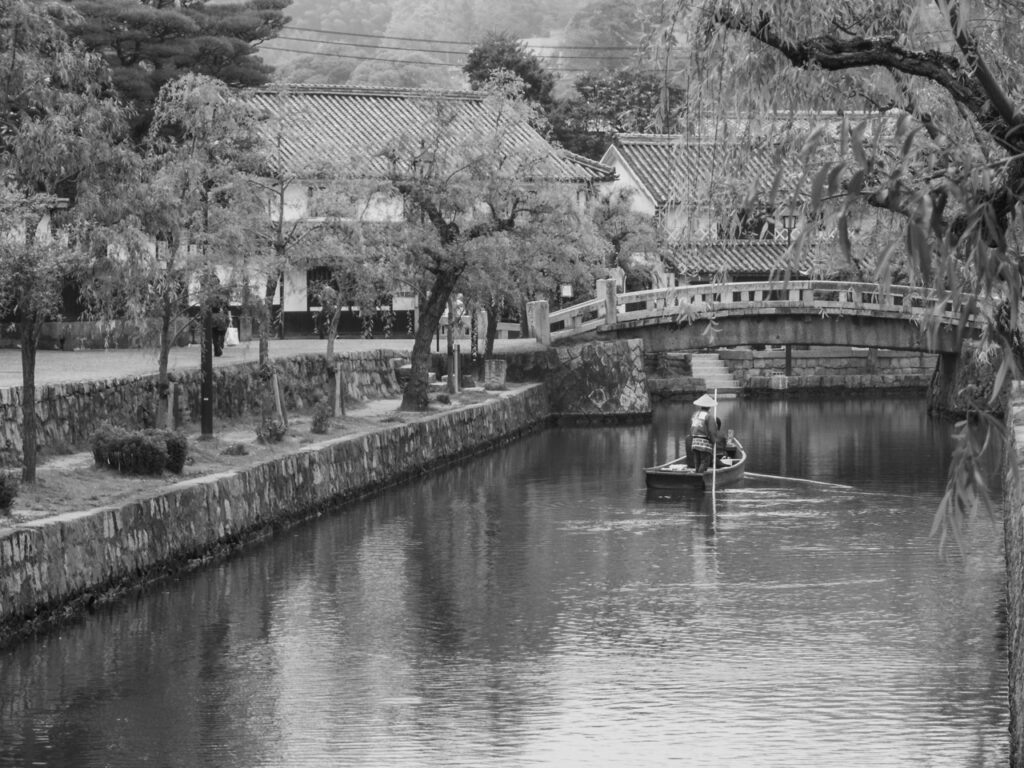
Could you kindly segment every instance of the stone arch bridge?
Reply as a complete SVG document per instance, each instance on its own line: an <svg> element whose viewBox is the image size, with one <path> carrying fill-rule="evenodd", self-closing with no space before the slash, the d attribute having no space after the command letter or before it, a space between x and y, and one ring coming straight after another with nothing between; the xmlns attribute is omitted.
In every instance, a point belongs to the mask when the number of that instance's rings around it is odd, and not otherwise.
<svg viewBox="0 0 1024 768"><path fill-rule="evenodd" d="M597 298L549 313L547 302L531 302L528 309L531 336L546 344L587 334L597 334L617 338L642 338L648 350L654 352L680 351L759 344L774 345L848 346L937 353L943 378L951 380L964 339L977 337L982 323L957 305L953 298L920 288L872 283L805 280L690 285L617 294L613 280L598 280Z"/></svg>

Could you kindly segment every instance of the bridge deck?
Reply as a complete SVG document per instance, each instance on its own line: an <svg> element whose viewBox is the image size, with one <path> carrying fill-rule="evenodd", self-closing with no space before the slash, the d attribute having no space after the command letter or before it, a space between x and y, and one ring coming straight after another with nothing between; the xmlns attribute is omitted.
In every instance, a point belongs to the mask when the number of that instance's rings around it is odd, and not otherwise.
<svg viewBox="0 0 1024 768"><path fill-rule="evenodd" d="M562 339L589 332L623 333L662 326L678 329L696 324L719 327L730 323L738 328L732 333L725 333L717 345L752 343L800 343L845 344L864 336L864 344L870 345L870 333L863 330L873 323L879 330L894 322L904 325L898 333L888 329L881 334L886 342L900 348L929 348L935 351L949 351L960 344L959 328L974 334L980 326L972 297L936 293L922 288L836 281L790 281L691 285L607 295L551 313L549 317L550 339ZM840 321L859 324L857 333L822 332L818 342L808 328L798 329L795 321ZM745 332L750 338L745 342L741 337ZM785 322L794 328L786 330Z"/></svg>

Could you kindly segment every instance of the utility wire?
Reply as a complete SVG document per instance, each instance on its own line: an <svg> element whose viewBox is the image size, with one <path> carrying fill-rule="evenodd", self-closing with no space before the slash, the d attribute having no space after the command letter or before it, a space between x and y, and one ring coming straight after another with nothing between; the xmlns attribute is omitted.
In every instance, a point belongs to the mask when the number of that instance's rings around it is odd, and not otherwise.
<svg viewBox="0 0 1024 768"><path fill-rule="evenodd" d="M436 49L403 47L399 46L377 45L366 43L356 43L343 41L319 40L303 37L296 37L285 35L277 35L274 39L308 43L322 45L338 46L358 48L367 48L377 50L391 50L407 52L420 52L444 54L466 55L471 51L463 50L459 51ZM636 57L601 56L597 55L587 56L564 56L558 55L557 59L583 59L588 60L599 59L621 61L632 60Z"/></svg>
<svg viewBox="0 0 1024 768"><path fill-rule="evenodd" d="M394 41L444 44L455 45L463 45L475 48L481 41L470 41L436 40L421 38L391 36L363 33L346 32L288 25L284 29L303 32L313 32L327 35L346 36ZM583 50L634 51L635 47L625 46L573 46L551 45L531 45L530 48L552 48L562 50Z"/></svg>
<svg viewBox="0 0 1024 768"><path fill-rule="evenodd" d="M379 58L375 56L358 56L346 53L336 53L329 51L301 50L297 48L283 48L273 45L260 45L258 50L268 50L279 51L283 53L297 53L307 56L330 56L334 58L352 58L362 61L379 61L383 63L410 63L419 67L450 67L462 69L461 63L448 63L444 61L419 61L409 58ZM557 68L555 72L564 73L595 73L601 69L596 67L591 69L567 69ZM650 69L636 71L643 73L656 73L660 71Z"/></svg>

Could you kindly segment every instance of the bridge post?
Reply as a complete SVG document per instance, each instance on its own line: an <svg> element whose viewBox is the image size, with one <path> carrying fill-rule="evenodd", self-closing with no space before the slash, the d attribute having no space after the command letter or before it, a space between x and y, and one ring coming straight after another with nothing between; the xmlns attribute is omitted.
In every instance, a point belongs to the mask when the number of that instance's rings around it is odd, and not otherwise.
<svg viewBox="0 0 1024 768"><path fill-rule="evenodd" d="M549 346L551 342L551 338L548 301L544 300L527 302L527 314L528 328L530 337L535 339L545 346Z"/></svg>
<svg viewBox="0 0 1024 768"><path fill-rule="evenodd" d="M597 279L596 286L596 298L605 300L605 316L604 321L606 326L615 324L617 322L616 281L614 278Z"/></svg>

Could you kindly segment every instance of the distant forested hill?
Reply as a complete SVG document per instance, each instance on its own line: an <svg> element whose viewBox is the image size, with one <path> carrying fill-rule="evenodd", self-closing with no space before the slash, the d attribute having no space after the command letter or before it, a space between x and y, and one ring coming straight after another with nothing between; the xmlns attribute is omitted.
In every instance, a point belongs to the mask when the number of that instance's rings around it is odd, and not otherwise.
<svg viewBox="0 0 1024 768"><path fill-rule="evenodd" d="M428 0L295 0L286 10L293 22L280 38L267 42L262 50L264 59L278 68L277 80L292 82L361 83L423 87L464 87L465 80L458 66L468 48L488 31L506 31L523 38L538 38L561 34L577 12L588 6L605 5L587 0ZM616 5L630 7L629 0ZM426 43L421 40L446 42Z"/></svg>

